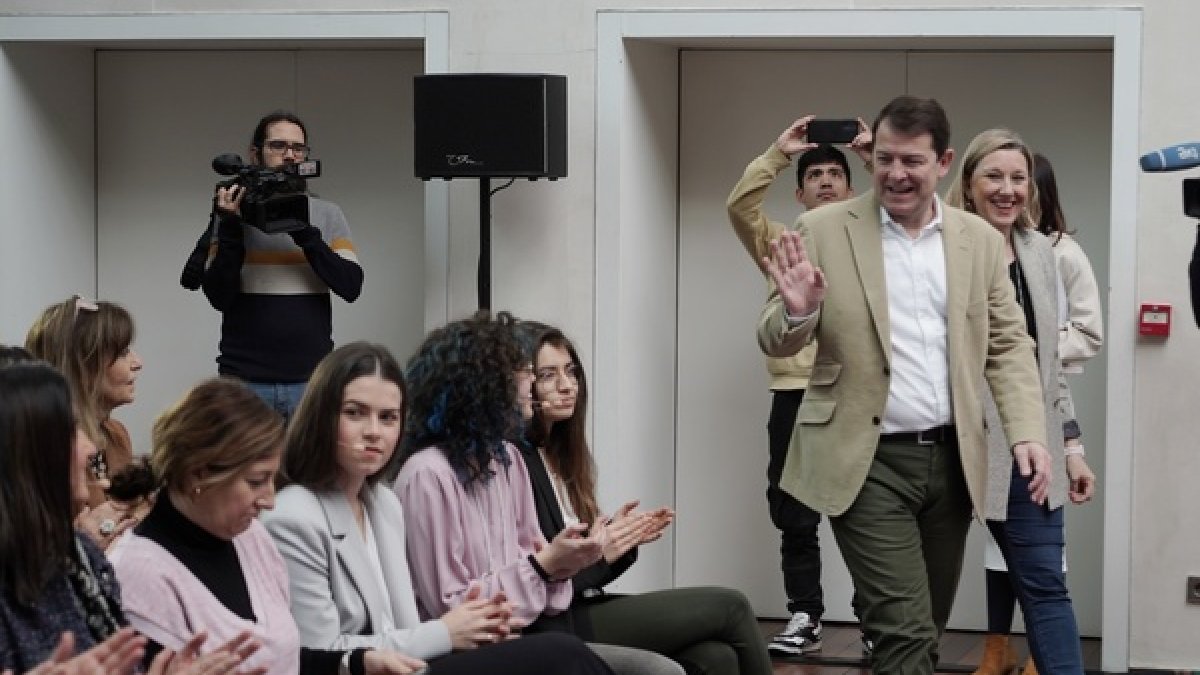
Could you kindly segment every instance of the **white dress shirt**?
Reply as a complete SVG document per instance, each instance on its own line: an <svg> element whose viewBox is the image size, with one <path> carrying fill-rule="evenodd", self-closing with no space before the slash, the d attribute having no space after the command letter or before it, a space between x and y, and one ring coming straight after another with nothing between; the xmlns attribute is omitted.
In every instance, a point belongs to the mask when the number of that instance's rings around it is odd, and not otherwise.
<svg viewBox="0 0 1200 675"><path fill-rule="evenodd" d="M947 344L946 287L946 267L942 231L942 203L935 197L934 216L915 239L881 207L882 239L890 330L890 384L881 433L912 432L952 423Z"/></svg>

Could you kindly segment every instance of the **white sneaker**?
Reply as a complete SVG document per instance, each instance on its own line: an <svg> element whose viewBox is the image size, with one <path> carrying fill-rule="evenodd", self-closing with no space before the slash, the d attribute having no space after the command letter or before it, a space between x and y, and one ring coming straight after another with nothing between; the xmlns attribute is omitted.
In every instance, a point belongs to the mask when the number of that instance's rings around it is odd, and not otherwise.
<svg viewBox="0 0 1200 675"><path fill-rule="evenodd" d="M796 612L790 620L784 630L773 638L768 645L768 651L791 655L799 655L821 649L821 625L819 619L813 621L806 612Z"/></svg>

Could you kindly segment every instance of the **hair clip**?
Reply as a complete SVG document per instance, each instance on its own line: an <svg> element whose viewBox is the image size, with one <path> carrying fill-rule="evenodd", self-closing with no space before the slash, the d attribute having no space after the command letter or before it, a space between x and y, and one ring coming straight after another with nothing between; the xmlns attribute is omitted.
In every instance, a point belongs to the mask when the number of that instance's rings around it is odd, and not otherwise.
<svg viewBox="0 0 1200 675"><path fill-rule="evenodd" d="M96 302L88 299L77 293L74 297L74 306L76 314L80 311L94 312L99 311L99 307Z"/></svg>

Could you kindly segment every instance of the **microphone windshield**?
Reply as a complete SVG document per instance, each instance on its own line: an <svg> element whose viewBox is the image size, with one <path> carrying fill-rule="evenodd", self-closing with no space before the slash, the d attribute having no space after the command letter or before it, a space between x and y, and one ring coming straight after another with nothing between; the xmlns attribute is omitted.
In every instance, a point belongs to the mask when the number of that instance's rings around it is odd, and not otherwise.
<svg viewBox="0 0 1200 675"><path fill-rule="evenodd" d="M227 176L237 175L239 171L244 165L240 155L229 153L219 155L212 160L212 168L217 174Z"/></svg>
<svg viewBox="0 0 1200 675"><path fill-rule="evenodd" d="M1185 170L1200 166L1200 143L1182 143L1144 154L1140 159L1139 163L1143 171L1152 172L1159 172Z"/></svg>

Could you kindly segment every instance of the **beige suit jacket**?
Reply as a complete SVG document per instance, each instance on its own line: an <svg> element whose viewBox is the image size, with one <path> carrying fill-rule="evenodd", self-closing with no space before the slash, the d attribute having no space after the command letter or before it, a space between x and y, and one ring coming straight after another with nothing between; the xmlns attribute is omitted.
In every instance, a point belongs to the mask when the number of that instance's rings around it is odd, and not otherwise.
<svg viewBox="0 0 1200 675"><path fill-rule="evenodd" d="M801 406L780 486L814 510L836 517L850 507L862 487L876 451L889 387L891 347L879 204L873 191L852 200L823 207L802 216L798 225L811 260L823 270L828 285L822 307L798 325L789 327L781 298L774 292L762 308L757 335L764 353L773 357L794 354L815 337L819 347L805 398ZM942 204L947 293L947 343L952 410L956 422L963 471L976 512L983 513L986 501L987 455L979 381L983 376L993 394L1008 440L1046 442L1046 423L1033 343L1029 337L1008 276L1004 240L985 220Z"/></svg>

